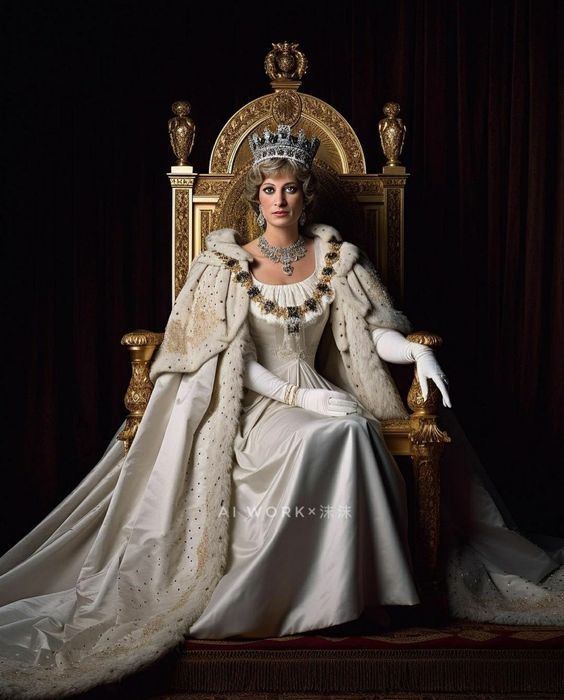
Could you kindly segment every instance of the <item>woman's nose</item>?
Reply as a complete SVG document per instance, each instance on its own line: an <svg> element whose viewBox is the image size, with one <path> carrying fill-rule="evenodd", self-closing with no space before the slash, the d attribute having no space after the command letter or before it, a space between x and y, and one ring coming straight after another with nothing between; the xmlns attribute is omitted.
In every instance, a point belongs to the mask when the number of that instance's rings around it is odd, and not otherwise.
<svg viewBox="0 0 564 700"><path fill-rule="evenodd" d="M282 191L278 193L277 200L277 204L280 204L278 205L285 203L285 193Z"/></svg>

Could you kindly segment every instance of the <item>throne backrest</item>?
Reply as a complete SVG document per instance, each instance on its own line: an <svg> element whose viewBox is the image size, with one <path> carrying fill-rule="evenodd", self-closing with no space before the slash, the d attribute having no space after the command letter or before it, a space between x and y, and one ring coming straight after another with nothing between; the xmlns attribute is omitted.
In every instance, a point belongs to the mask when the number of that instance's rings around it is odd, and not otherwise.
<svg viewBox="0 0 564 700"><path fill-rule="evenodd" d="M279 123L289 124L293 131L302 128L309 137L315 135L321 140L314 167L319 183L320 196L311 220L329 224L338 229L345 240L351 241L362 247L373 261L397 304L403 303L404 277L404 192L407 176L402 166L384 167L382 173L375 174L367 173L363 148L351 125L335 108L317 97L300 92L302 72L277 71L270 60L271 92L244 105L230 118L220 132L212 149L208 173L194 173L190 166L174 166L169 174L173 192L172 211L173 233L173 301L181 289L192 259L205 248L205 236L212 230L225 227L234 228L240 233L243 244L261 233L254 215L242 197L245 175L251 163L251 153L247 138L255 131L262 131L267 127L274 131ZM302 55L293 44L297 65ZM264 64L268 69L271 51Z"/></svg>

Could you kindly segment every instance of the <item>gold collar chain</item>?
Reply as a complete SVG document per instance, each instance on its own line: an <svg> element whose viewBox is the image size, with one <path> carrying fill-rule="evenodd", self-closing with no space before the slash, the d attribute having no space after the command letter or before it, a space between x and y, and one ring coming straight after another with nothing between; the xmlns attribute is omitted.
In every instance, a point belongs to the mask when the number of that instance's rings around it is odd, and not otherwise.
<svg viewBox="0 0 564 700"><path fill-rule="evenodd" d="M272 300L266 298L254 283L250 273L242 269L240 261L216 250L211 251L221 259L226 268L230 270L236 282L243 286L251 300L260 306L262 312L286 319L289 333L299 333L301 319L309 312L317 310L324 295L332 297L334 291L331 285L331 279L335 274L334 266L338 262L342 241L329 241L330 250L324 255L324 265L318 274L318 281L312 294L300 306L281 306Z"/></svg>

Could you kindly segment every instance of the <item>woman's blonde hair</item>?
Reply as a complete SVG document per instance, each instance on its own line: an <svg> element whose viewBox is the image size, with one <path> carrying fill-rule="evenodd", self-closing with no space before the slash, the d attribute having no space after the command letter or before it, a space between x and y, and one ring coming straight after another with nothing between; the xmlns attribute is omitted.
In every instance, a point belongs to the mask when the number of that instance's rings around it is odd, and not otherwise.
<svg viewBox="0 0 564 700"><path fill-rule="evenodd" d="M295 161L284 158L273 158L261 162L252 166L247 173L243 195L256 214L259 203L258 194L260 186L266 177L287 174L295 179L300 183L304 197L304 205L307 211L316 200L317 190L317 181L312 171L304 167Z"/></svg>

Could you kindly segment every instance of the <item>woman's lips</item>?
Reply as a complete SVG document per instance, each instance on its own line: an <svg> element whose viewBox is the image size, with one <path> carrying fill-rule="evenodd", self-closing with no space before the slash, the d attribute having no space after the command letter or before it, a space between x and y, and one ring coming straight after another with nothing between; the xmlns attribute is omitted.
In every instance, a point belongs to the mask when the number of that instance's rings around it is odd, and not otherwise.
<svg viewBox="0 0 564 700"><path fill-rule="evenodd" d="M274 212L274 216L278 216L282 217L283 216L287 216L288 214L288 212L283 211L281 212Z"/></svg>

